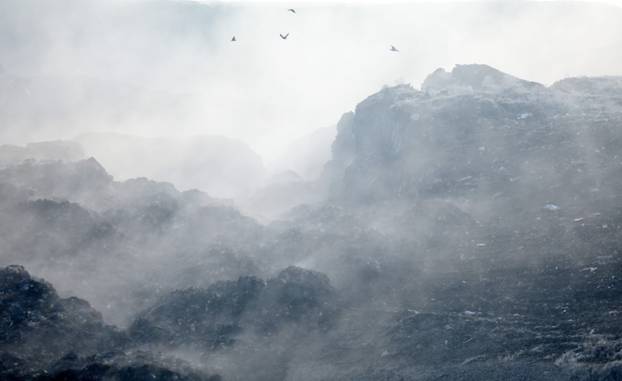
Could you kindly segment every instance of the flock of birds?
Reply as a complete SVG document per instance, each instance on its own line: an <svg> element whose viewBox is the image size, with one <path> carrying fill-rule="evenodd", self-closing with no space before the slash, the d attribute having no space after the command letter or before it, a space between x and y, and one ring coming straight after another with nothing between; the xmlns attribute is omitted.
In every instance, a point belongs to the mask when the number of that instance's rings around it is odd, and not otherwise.
<svg viewBox="0 0 622 381"><path fill-rule="evenodd" d="M284 35L279 33L280 38L284 40L286 40L289 36L290 33L289 32ZM393 52L399 52L399 51L395 46L391 45L389 50ZM297 13L295 9L291 8L290 7L287 11L293 13L291 14L295 14ZM231 37L231 42L236 42L237 40L236 36L235 35Z"/></svg>

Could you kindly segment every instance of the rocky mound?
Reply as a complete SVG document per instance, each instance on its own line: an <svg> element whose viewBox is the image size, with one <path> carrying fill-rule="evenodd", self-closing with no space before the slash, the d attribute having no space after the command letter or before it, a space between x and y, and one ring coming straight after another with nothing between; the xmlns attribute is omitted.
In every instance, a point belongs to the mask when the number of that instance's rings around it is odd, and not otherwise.
<svg viewBox="0 0 622 381"><path fill-rule="evenodd" d="M93 354L109 350L123 342L123 335L103 322L100 314L85 301L74 297L60 298L52 286L44 281L35 279L21 266L10 266L0 269L0 350L10 353L38 364L44 364L60 354L72 351L84 354Z"/></svg>
<svg viewBox="0 0 622 381"><path fill-rule="evenodd" d="M236 336L242 332L248 332L259 335L272 335L288 326L299 325L311 330L327 328L333 320L337 311L335 291L330 285L326 275L290 266L275 277L266 282L253 277L243 277L235 281L218 282L205 289L190 289L174 292L165 297L154 306L142 312L130 328L131 337L139 342L161 344L169 346L188 346L195 345L204 349L215 349L231 345L235 342Z"/></svg>

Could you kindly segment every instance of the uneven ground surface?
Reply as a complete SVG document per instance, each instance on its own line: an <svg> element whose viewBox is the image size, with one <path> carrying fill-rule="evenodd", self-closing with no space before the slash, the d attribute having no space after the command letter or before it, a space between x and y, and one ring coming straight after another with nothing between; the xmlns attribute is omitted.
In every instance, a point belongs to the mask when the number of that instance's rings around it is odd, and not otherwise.
<svg viewBox="0 0 622 381"><path fill-rule="evenodd" d="M199 191L179 192L174 185L142 178L116 182L95 158L75 159L79 147L55 142L2 154L0 177L0 379L13 380L464 380L556 380L589 381L622 379L622 256L622 156L622 81L616 77L566 79L548 87L511 76L484 65L459 65L450 72L439 69L430 75L420 90L404 85L384 88L341 117L330 160L319 179L309 184L292 175L256 198L258 210L284 195L295 206L270 223L258 223L229 203ZM30 151L38 153L34 160L22 160Z"/></svg>

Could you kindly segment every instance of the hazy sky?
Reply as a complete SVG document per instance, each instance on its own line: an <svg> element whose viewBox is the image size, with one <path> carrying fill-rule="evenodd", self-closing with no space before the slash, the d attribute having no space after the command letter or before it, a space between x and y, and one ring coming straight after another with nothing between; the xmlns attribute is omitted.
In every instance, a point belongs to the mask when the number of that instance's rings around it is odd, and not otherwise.
<svg viewBox="0 0 622 381"><path fill-rule="evenodd" d="M548 84L563 77L582 75L622 75L622 8L600 2L523 2L501 1L473 2L358 2L218 3L214 2L114 0L62 0L47 2L24 0L4 0L0 5L0 64L5 76L41 79L56 78L49 97L65 97L66 88L73 89L71 96L97 104L85 112L80 107L71 110L72 118L44 127L31 123L10 123L0 126L0 138L6 142L70 137L91 130L109 130L148 136L219 134L240 138L257 150L268 162L282 151L287 143L319 128L335 124L342 113L352 109L357 103L386 84L408 82L418 87L425 76L440 66L449 69L456 63L486 63L511 74ZM140 89L140 95L121 100L116 96L103 97L74 90L87 81L98 81ZM145 108L129 117L107 118L105 125L97 115L119 107L133 107L135 101ZM167 100L154 107L146 93L173 99L179 111L169 118ZM388 51L391 43L400 49L399 54ZM286 41L280 40L278 33L291 33ZM286 12L294 4L297 14ZM230 43L233 34L239 41Z"/></svg>

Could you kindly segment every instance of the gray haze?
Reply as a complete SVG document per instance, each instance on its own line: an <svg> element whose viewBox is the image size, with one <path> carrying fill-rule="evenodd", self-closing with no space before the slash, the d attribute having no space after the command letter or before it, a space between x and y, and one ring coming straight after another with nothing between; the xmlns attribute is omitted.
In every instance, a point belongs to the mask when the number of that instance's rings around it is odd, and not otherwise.
<svg viewBox="0 0 622 381"><path fill-rule="evenodd" d="M511 380L607 381L619 374L622 247L622 162L619 154L622 143L622 77L569 77L549 86L518 78L486 65L469 64L430 72L420 89L407 85L387 86L365 98L339 119L329 161L315 181L306 181L290 171L274 177L242 205L260 218L247 217L229 203L197 190L180 192L174 185L143 178L116 181L95 158L80 159L80 145L66 141L0 147L0 266L0 368L0 375L23 381L40 380L32 369L47 372L50 381L62 380L68 372L80 380L103 380L130 374L132 381L171 379L170 371L190 381L243 380ZM169 141L172 152L179 142Z"/></svg>
<svg viewBox="0 0 622 381"><path fill-rule="evenodd" d="M622 374L622 80L621 71L622 12L618 7L593 3L518 2L358 4L234 4L181 1L5 0L0 7L0 379L18 381L353 381L614 381Z"/></svg>

